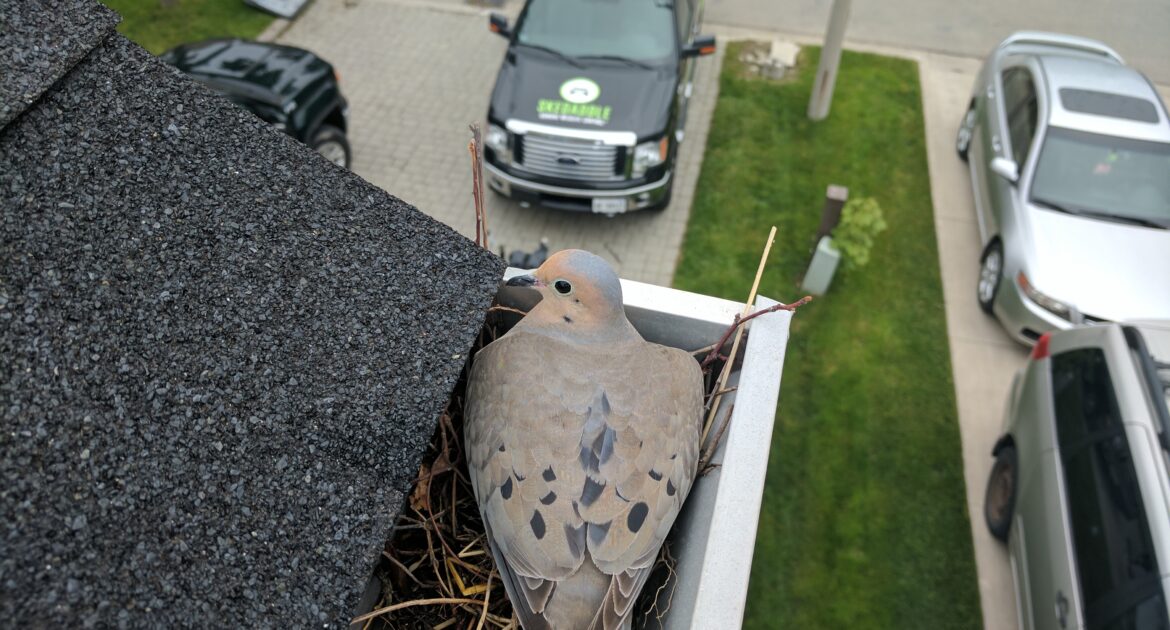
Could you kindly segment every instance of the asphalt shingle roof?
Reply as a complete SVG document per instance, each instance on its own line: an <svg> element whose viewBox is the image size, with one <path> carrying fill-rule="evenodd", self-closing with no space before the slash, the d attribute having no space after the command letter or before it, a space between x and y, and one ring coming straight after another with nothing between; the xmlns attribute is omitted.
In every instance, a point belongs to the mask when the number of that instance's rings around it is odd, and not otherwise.
<svg viewBox="0 0 1170 630"><path fill-rule="evenodd" d="M3 62L3 69L0 73L0 129L12 121L70 69L96 45L112 33L120 18L115 12L90 0L0 0L0 58Z"/></svg>
<svg viewBox="0 0 1170 630"><path fill-rule="evenodd" d="M356 603L498 284L503 262L417 210L325 160L111 32L108 11L90 2L33 0L0 28L0 68L34 45L45 45L22 77L0 72L0 112L15 112L0 128L0 510L0 617L9 623L150 626L169 624L207 626L344 625ZM63 8L56 18L36 14Z"/></svg>

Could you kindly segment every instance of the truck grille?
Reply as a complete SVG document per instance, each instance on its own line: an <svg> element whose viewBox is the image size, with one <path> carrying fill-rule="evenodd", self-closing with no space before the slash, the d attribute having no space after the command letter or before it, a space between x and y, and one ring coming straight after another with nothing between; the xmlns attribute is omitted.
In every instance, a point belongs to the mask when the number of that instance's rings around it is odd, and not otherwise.
<svg viewBox="0 0 1170 630"><path fill-rule="evenodd" d="M534 132L515 135L516 158L518 167L534 174L574 180L600 182L624 180L624 148L595 141L547 135Z"/></svg>

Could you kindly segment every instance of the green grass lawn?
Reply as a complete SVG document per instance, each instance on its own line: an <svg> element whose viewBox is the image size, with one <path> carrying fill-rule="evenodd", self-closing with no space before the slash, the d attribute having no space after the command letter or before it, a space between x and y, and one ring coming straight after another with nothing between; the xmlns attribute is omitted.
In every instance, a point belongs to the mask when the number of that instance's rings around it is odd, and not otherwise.
<svg viewBox="0 0 1170 630"><path fill-rule="evenodd" d="M210 38L232 36L253 39L271 23L273 16L247 6L240 0L101 0L108 6L122 15L123 20L117 29L124 35L156 55L180 43Z"/></svg>
<svg viewBox="0 0 1170 630"><path fill-rule="evenodd" d="M829 294L802 308L793 320L747 605L745 628L858 628L982 628L968 516L932 212L917 67L912 61L845 52L829 120L812 124L805 115L819 49L806 49L798 77L783 83L746 78L737 57L742 44L730 44L720 81L720 92L675 286L742 301L750 287L769 226L779 226L778 237L759 292L785 302L800 297L797 281L806 264L828 183L848 186L853 197L874 196L881 204L889 228L878 236L868 268L839 270Z"/></svg>

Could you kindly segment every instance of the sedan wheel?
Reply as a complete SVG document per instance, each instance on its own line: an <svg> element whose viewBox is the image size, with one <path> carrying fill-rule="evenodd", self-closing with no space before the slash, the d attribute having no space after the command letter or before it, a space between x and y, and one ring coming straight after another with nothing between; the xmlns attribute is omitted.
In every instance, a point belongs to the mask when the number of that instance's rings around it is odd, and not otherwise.
<svg viewBox="0 0 1170 630"><path fill-rule="evenodd" d="M973 104L967 111L958 129L956 143L956 149L959 156L963 161L967 161L971 141L975 122L975 110Z"/></svg>
<svg viewBox="0 0 1170 630"><path fill-rule="evenodd" d="M981 262L979 282L977 289L977 299L982 310L989 314L993 312L995 298L1001 281L1003 270L1003 251L999 241L993 241L986 249Z"/></svg>
<svg viewBox="0 0 1170 630"><path fill-rule="evenodd" d="M1013 444L1005 444L998 452L987 484L984 509L985 519L990 532L998 540L1007 541L1014 512L1017 490L1018 472L1017 453Z"/></svg>

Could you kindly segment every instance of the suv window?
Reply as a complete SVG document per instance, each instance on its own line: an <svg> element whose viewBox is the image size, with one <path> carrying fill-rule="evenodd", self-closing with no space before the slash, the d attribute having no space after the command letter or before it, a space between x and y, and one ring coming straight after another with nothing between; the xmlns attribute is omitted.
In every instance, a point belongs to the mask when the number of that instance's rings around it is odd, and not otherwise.
<svg viewBox="0 0 1170 630"><path fill-rule="evenodd" d="M1021 168L1027 159L1030 146L1037 127L1038 107L1034 83L1029 72L1023 67L1015 67L1005 70L1002 76L1004 108L1008 124L1008 132L1013 158Z"/></svg>
<svg viewBox="0 0 1170 630"><path fill-rule="evenodd" d="M1052 358L1052 378L1058 442L1062 461L1078 578L1085 607L1086 625L1091 628L1165 628L1167 621L1164 605L1159 616L1149 615L1163 601L1158 568L1129 446L1104 353L1095 347L1057 354ZM1149 625L1149 619L1159 619L1159 624Z"/></svg>

